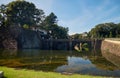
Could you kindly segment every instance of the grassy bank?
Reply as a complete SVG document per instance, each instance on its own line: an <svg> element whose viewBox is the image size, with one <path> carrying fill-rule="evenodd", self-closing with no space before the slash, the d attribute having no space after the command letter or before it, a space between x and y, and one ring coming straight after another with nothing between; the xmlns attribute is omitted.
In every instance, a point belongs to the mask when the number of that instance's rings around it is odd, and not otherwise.
<svg viewBox="0 0 120 78"><path fill-rule="evenodd" d="M4 67L0 67L0 70L4 71L4 74L5 78L103 78L101 77L96 76L82 75L63 75L59 73L48 72L36 71L31 70L27 70L23 69L25 70L21 69L23 70L18 70L11 68Z"/></svg>

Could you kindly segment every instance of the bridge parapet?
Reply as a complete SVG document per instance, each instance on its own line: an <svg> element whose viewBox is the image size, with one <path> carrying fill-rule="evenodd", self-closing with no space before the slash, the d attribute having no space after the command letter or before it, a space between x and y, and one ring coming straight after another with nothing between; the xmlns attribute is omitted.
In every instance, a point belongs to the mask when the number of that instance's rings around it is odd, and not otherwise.
<svg viewBox="0 0 120 78"><path fill-rule="evenodd" d="M42 40L43 44L42 42L43 48L42 46L43 50L51 50L49 49L54 50L74 50L74 47L77 43L79 46L81 42L82 44L85 43L86 43L90 46L88 47L91 48L91 40L86 40L80 39L82 40L70 39L45 39L47 40Z"/></svg>

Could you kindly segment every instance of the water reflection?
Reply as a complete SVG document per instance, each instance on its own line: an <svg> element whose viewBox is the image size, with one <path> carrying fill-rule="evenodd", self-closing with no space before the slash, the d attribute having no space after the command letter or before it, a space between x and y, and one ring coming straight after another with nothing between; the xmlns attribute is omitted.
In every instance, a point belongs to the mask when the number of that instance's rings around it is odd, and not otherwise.
<svg viewBox="0 0 120 78"><path fill-rule="evenodd" d="M91 60L81 58L79 57L69 57L69 55L67 59L68 61L68 65L64 65L57 68L56 71L61 72L65 72L74 73L78 73L81 69L81 71L85 69L89 69L89 68L93 67L90 61Z"/></svg>
<svg viewBox="0 0 120 78"><path fill-rule="evenodd" d="M120 70L117 70L117 69L113 71L108 70L104 70L104 68L100 68L95 65L97 64L92 63L91 60L87 59L85 59L78 57L68 57L68 65L63 65L57 68L55 71L60 72L76 73L84 74L93 75L110 76L120 76L120 72L119 74ZM104 63L100 63L103 64L105 67Z"/></svg>
<svg viewBox="0 0 120 78"><path fill-rule="evenodd" d="M108 52L104 51L102 51L103 58L104 56L106 59L107 60L116 66L120 69L120 58L119 60L120 56L117 56Z"/></svg>
<svg viewBox="0 0 120 78"><path fill-rule="evenodd" d="M110 76L120 76L120 69L119 71L120 64L120 60L117 59L119 58L114 57L111 59L112 58L108 58L112 56L113 55L107 54L106 54L102 52L102 56L99 52L93 53L95 52L85 52L67 51L50 51L32 50L28 50L16 51L0 50L0 66L4 66L18 68L30 69L46 71L64 72L73 73L86 74L93 75Z"/></svg>

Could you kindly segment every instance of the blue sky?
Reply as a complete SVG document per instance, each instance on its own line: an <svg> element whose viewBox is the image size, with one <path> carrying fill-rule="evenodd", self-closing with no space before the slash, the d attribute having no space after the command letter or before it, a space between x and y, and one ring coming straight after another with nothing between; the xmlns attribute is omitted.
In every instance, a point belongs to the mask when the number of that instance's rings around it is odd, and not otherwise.
<svg viewBox="0 0 120 78"><path fill-rule="evenodd" d="M65 27L69 27L69 34L72 34L86 32L87 30L87 32L91 30L91 28L92 28L96 25L102 23L110 22L119 23L120 21L120 0L26 0L35 4L37 8L42 9L43 9L46 15L47 15L52 12L53 12L57 15L59 22L58 20L58 24ZM5 4L9 3L10 2L14 0L0 0L0 4L4 3Z"/></svg>

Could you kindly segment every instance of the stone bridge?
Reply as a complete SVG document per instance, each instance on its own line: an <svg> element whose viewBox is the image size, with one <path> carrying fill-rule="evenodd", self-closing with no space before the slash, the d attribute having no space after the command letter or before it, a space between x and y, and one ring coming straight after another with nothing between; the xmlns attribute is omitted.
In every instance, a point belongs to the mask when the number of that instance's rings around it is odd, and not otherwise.
<svg viewBox="0 0 120 78"><path fill-rule="evenodd" d="M93 45L99 44L100 46L100 43L96 43L96 40L94 39L90 40L92 39L78 39L80 40L72 39L43 39L40 32L36 31L38 32L26 29L18 29L20 30L18 35L17 35L16 39L14 39L12 39L12 37L9 39L4 40L0 45L7 49L33 49L48 50L74 50L74 48L77 44L79 48L79 46L82 42L83 45L83 43L87 43L89 46L89 48L92 48L95 47L93 48L97 47ZM16 36L13 31L13 37L14 38L14 36ZM98 48L100 48L99 46Z"/></svg>
<svg viewBox="0 0 120 78"><path fill-rule="evenodd" d="M47 40L43 39L42 42L42 49L45 50L74 50L75 45L80 45L80 43L84 44L82 43L87 43L89 46L89 48L92 48L93 43L94 44L92 40L85 39L83 40L84 39L79 40L71 39L45 39Z"/></svg>

